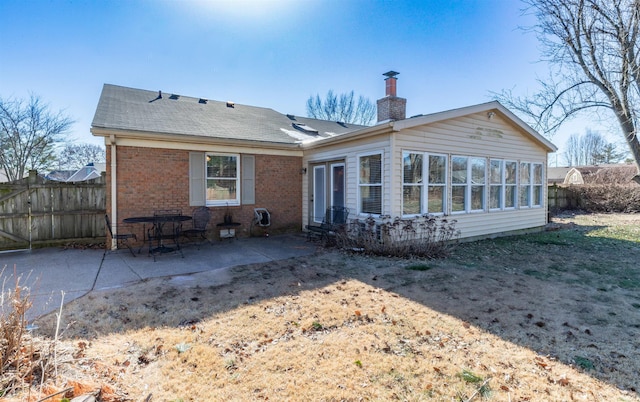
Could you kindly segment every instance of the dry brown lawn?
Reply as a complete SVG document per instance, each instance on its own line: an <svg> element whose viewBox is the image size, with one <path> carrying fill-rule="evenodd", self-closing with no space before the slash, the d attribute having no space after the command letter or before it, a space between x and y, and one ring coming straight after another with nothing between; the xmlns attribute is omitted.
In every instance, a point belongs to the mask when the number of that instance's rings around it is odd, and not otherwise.
<svg viewBox="0 0 640 402"><path fill-rule="evenodd" d="M640 401L640 337L640 215L577 215L556 219L546 233L460 244L447 260L406 260L368 256L320 248L314 256L227 269L212 282L198 282L198 276L154 279L126 288L94 292L67 305L63 312L63 334L59 349L57 382L47 384L47 393L71 385L85 390L102 389L101 400L126 401L423 401ZM40 319L40 334L54 334L54 315ZM43 396L41 386L32 387L31 401Z"/></svg>

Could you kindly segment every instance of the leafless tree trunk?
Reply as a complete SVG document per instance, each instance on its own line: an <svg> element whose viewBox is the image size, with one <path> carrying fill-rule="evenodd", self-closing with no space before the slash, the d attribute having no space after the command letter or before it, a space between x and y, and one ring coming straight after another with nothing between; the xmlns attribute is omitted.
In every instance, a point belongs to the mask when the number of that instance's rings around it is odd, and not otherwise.
<svg viewBox="0 0 640 402"><path fill-rule="evenodd" d="M331 90L329 90L324 101L319 95L311 96L307 101L307 116L313 118L362 125L370 125L376 116L376 107L372 102L362 96L358 97L357 102L353 91L337 95Z"/></svg>
<svg viewBox="0 0 640 402"><path fill-rule="evenodd" d="M513 97L511 91L505 91L497 96L500 100L528 117L535 129L551 134L563 123L577 114L591 111L597 116L597 109L612 111L636 163L638 174L634 179L640 183L640 143L638 137L638 111L640 107L640 68L638 35L640 31L640 0L524 0L529 6L528 10L537 16L538 23L533 29L537 34L543 48L543 59L551 64L550 78L540 81L542 90L529 99Z"/></svg>
<svg viewBox="0 0 640 402"><path fill-rule="evenodd" d="M60 112L56 114L51 113L47 105L41 103L38 97L32 95L27 105L21 100L10 99L6 100L0 99L0 169L4 170L9 181L21 179L29 169L43 170L51 167L55 160L55 151L54 146L69 129L74 122Z"/></svg>

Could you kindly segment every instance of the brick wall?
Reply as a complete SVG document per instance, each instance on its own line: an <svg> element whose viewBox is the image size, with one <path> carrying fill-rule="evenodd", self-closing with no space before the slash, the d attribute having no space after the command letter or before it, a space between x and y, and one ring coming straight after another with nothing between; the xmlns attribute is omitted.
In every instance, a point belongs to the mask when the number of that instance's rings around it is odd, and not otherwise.
<svg viewBox="0 0 640 402"><path fill-rule="evenodd" d="M193 207L189 205L189 151L118 146L117 151L118 188L117 195L119 221L127 217L152 215L155 209L182 209L184 214L191 214ZM219 232L215 225L223 220L224 215L227 210L232 213L234 221L242 223L235 231L238 237L249 236L255 208L267 208L271 215L271 225L268 229L269 233L274 234L300 230L302 217L302 177L300 171L302 163L301 157L292 157L265 155L255 155L255 177L256 181L255 194L256 204L226 207L210 207L212 218L209 225L209 239L217 239ZM107 146L107 211L111 216L111 174L110 170L111 150ZM253 235L261 235L266 232L260 228L254 228ZM142 224L134 230L142 239ZM187 227L191 224L186 222Z"/></svg>

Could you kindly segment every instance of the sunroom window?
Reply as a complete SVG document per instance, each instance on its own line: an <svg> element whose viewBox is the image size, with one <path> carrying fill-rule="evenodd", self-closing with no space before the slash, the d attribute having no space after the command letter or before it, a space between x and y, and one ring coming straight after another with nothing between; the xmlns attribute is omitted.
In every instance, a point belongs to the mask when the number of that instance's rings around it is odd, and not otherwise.
<svg viewBox="0 0 640 402"><path fill-rule="evenodd" d="M378 215L382 214L382 154L363 155L359 159L359 205L360 213Z"/></svg>

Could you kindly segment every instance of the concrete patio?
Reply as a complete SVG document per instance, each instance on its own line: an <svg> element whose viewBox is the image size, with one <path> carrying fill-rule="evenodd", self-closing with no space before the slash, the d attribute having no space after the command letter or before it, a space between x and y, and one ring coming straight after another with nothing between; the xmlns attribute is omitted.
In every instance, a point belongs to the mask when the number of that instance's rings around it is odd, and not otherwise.
<svg viewBox="0 0 640 402"><path fill-rule="evenodd" d="M312 254L316 251L318 244L309 242L303 234L289 234L279 236L233 239L203 244L199 248L194 244L188 244L183 247L184 258L177 252L159 255L155 259L147 255L146 248L134 257L127 248L115 251L88 249L68 249L56 248L36 249L29 251L0 253L0 264L3 293L14 289L17 278L20 286L28 286L33 304L26 317L31 320L60 308L63 291L65 304L92 291L127 286L150 278L165 277L184 277L199 284L215 284L228 268L245 264L261 263ZM7 300L3 298L1 309L8 309Z"/></svg>

